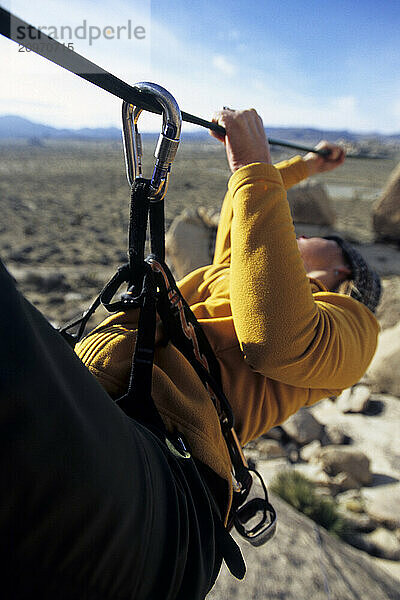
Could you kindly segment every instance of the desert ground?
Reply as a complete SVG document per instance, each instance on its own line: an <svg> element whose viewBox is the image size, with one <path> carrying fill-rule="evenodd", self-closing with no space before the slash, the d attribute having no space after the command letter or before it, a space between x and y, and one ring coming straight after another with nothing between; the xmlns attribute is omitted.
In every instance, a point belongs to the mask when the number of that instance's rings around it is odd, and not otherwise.
<svg viewBox="0 0 400 600"><path fill-rule="evenodd" d="M24 142L0 145L0 202L2 217L0 228L0 256L19 282L22 292L55 324L63 323L82 311L116 267L126 260L129 189L125 174L122 146L119 141L103 142L54 141L44 140L40 145ZM213 140L184 138L173 166L166 202L166 227L183 209L203 206L212 211L219 212L229 174L222 145ZM337 214L336 230L355 241L369 244L374 240L371 225L371 208L399 157L393 155L385 159L349 159L341 169L318 177L327 187ZM400 293L399 268L390 269L386 263L384 285L390 284L391 308L396 320L399 313ZM144 145L145 173L150 173L154 144L147 141ZM295 154L278 151L273 147L274 162ZM393 255L400 261L400 252Z"/></svg>

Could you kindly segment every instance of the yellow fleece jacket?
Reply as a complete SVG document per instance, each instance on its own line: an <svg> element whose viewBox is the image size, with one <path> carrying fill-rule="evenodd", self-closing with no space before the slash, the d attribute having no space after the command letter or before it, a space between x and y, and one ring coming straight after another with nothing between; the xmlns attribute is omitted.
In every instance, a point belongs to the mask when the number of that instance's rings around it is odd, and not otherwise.
<svg viewBox="0 0 400 600"><path fill-rule="evenodd" d="M285 190L307 176L306 163L299 157L274 166L262 163L251 164L236 171L230 179L221 214L213 265L197 269L179 282L180 290L203 327L220 364L223 387L234 413L235 428L242 445L281 423L303 406L310 405L329 395L335 394L358 381L365 371L375 352L379 327L374 315L363 305L351 297L327 291L320 283L307 277L298 249ZM230 460L213 405L193 368L172 345L157 344L153 380L153 398L168 428L184 433L195 456L213 470L225 483L218 491L218 498L228 512L232 495ZM76 346L78 355L114 399L123 394L127 387L137 324L138 310L112 315Z"/></svg>

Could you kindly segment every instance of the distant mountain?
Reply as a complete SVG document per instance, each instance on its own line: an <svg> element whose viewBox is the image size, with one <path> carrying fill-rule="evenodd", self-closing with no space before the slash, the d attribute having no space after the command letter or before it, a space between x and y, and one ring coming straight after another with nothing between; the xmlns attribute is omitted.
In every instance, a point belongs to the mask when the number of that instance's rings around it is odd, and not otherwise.
<svg viewBox="0 0 400 600"><path fill-rule="evenodd" d="M14 115L0 116L0 139L30 139L35 138L42 139L46 138L75 139L95 139L99 140L120 139L121 131L118 127L100 128L60 129L39 123ZM266 127L269 137L307 143L314 143L321 139L325 139L329 141L335 141L339 139L350 142L358 142L373 139L382 143L400 143L400 134L386 135L379 133L360 134L346 130L323 130L315 128L273 127ZM197 132L183 133L186 138L201 138L210 139L206 130L202 129Z"/></svg>
<svg viewBox="0 0 400 600"><path fill-rule="evenodd" d="M103 128L60 129L34 122L18 116L10 115L0 116L0 139L10 139L37 138L41 139L46 138L62 138L85 139L111 139L120 138L121 134L121 130L115 127Z"/></svg>
<svg viewBox="0 0 400 600"><path fill-rule="evenodd" d="M56 129L52 127L32 122L22 117L10 115L0 117L0 138L22 138L38 136L39 137L46 137L52 134Z"/></svg>

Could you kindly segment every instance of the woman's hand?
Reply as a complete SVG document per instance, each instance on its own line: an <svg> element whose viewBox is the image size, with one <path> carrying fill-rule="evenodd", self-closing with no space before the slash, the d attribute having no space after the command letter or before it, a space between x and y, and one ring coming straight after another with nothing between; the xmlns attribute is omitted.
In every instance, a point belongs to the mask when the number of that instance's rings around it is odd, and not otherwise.
<svg viewBox="0 0 400 600"><path fill-rule="evenodd" d="M305 155L304 160L307 164L309 175L310 176L320 173L332 170L343 164L345 160L345 150L338 145L323 140L317 144L316 149L325 149L329 150L329 155L323 156L311 152Z"/></svg>
<svg viewBox="0 0 400 600"><path fill-rule="evenodd" d="M226 128L226 135L224 138L214 131L210 131L211 135L224 142L229 166L233 173L241 167L252 163L259 162L271 163L269 147L262 120L254 109L240 111L228 109L224 109L215 113L213 117L213 121Z"/></svg>

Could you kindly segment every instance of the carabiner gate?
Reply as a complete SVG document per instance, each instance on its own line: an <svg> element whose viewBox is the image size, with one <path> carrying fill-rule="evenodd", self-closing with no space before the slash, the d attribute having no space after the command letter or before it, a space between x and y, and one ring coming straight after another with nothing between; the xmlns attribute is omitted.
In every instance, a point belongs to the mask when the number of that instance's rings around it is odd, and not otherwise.
<svg viewBox="0 0 400 600"><path fill-rule="evenodd" d="M147 82L139 82L134 87L138 90L155 96L163 111L163 127L154 154L156 159L151 180L152 193L150 199L153 203L162 200L167 192L169 175L179 144L180 138L182 117L178 104L170 93L162 87L156 84ZM142 109L134 106L124 101L122 107L123 135L126 170L128 182L132 186L135 180L142 177L142 147L141 138L137 124Z"/></svg>

